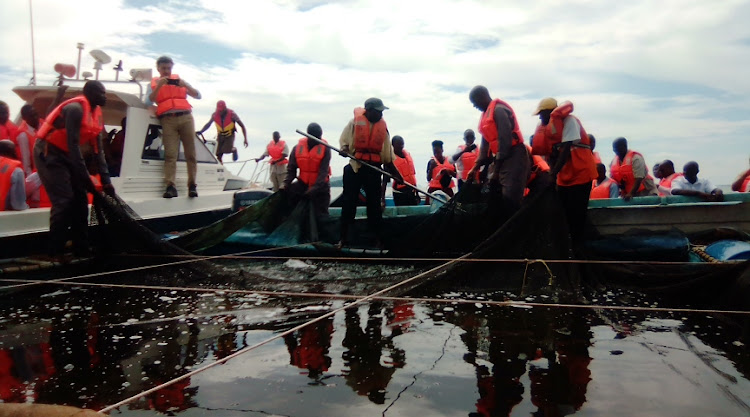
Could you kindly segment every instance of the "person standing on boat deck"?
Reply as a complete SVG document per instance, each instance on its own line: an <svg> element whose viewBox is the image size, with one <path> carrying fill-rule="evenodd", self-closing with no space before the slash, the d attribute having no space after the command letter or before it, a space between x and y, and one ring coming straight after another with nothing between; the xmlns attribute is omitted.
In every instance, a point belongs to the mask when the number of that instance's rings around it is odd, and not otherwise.
<svg viewBox="0 0 750 417"><path fill-rule="evenodd" d="M2 139L0 142L0 211L18 211L28 209L29 207L26 202L27 195L26 190L26 182L22 162L17 159L16 145L9 139Z"/></svg>
<svg viewBox="0 0 750 417"><path fill-rule="evenodd" d="M106 194L114 196L115 192L110 180L109 173L102 149L102 132L103 124L101 107L106 104L106 89L100 81L88 81L83 88L83 95L72 98L58 105L47 117L37 133L37 139L33 153L35 165L51 202L49 243L51 256L61 255L68 237L68 228L72 237L74 255L85 256L89 254L88 237L88 210L87 191L95 192L83 157L94 154L103 189Z"/></svg>
<svg viewBox="0 0 750 417"><path fill-rule="evenodd" d="M535 133L535 145L540 145L540 148L551 146L550 161L552 166L551 177L556 178L557 194L565 212L571 237L574 243L580 242L583 236L592 185L592 181L598 177L595 160L590 145L590 139L578 118L572 114L574 108L572 102L566 101L559 105L556 99L549 97L541 100L533 114L539 116L540 122Z"/></svg>
<svg viewBox="0 0 750 417"><path fill-rule="evenodd" d="M14 142L18 131L17 127L14 123L9 120L10 112L9 107L6 102L0 101L0 140L4 139L8 139Z"/></svg>
<svg viewBox="0 0 750 417"><path fill-rule="evenodd" d="M36 139L36 133L42 121L33 106L27 104L21 107L22 122L18 127L17 134L14 141L19 159L23 164L24 173L27 177L34 172L34 168L32 155L33 149Z"/></svg>
<svg viewBox="0 0 750 417"><path fill-rule="evenodd" d="M654 166L658 166L659 175L656 176L660 179L659 184L657 188L658 190L659 196L667 196L671 195L671 190L674 179L678 178L683 176L683 173L679 173L675 172L673 162L670 160L666 160ZM656 174L656 167L654 173Z"/></svg>
<svg viewBox="0 0 750 417"><path fill-rule="evenodd" d="M247 148L248 146L246 127L235 112L227 107L225 101L219 100L216 106L216 110L208 121L198 133L203 134L213 122L217 130L217 142L216 155L220 163L223 164L222 160L223 154L233 154L233 160L237 161L237 152L234 146L236 125L240 126L242 130L244 139L244 147Z"/></svg>
<svg viewBox="0 0 750 417"><path fill-rule="evenodd" d="M454 195L453 188L455 184L452 178L456 176L456 169L453 163L443 155L443 141L437 140L432 142L433 156L428 162L427 167L427 180L429 183L427 192L431 193L435 191L441 191L452 198ZM429 205L429 196L427 202Z"/></svg>
<svg viewBox="0 0 750 417"><path fill-rule="evenodd" d="M417 182L416 176L416 172L413 160L409 152L404 149L405 142L401 136L397 135L392 138L391 142L394 154L393 164L402 176L404 182L416 186ZM394 180L392 181L393 197L394 206L404 206L417 205L421 202L421 198L415 191L404 184ZM385 193L387 185L392 180L386 176L383 176L381 191L381 208L385 208Z"/></svg>
<svg viewBox="0 0 750 417"><path fill-rule="evenodd" d="M273 187L273 191L275 192L282 188L284 188L287 175L287 168L289 152L289 149L285 141L281 140L280 134L278 131L274 131L272 136L273 138L266 147L265 151L260 157L255 159L256 162L259 162L265 158L270 156L271 159L269 163L270 165L269 173Z"/></svg>
<svg viewBox="0 0 750 417"><path fill-rule="evenodd" d="M479 151L475 143L475 133L471 128L464 131L463 139L465 143L458 146L455 153L450 158L451 162L454 163L457 171L457 180L458 191L460 191L463 185L467 181L469 171L473 168L476 162Z"/></svg>
<svg viewBox="0 0 750 417"><path fill-rule="evenodd" d="M388 109L379 98L372 97L367 99L364 104L364 108L358 107L354 109L354 117L347 124L343 130L339 140L341 155L346 156L353 155L354 157L378 168L382 165L398 182L403 182L403 178L393 163L393 151L387 126L383 116L383 111ZM343 169L343 182L340 247L347 244L349 227L354 220L359 193L362 188L366 195L367 216L369 229L376 234L377 244L380 245L380 225L382 218L381 204L382 196L380 191L381 183L381 173L350 159L349 164Z"/></svg>
<svg viewBox="0 0 750 417"><path fill-rule="evenodd" d="M615 199L619 197L619 187L617 183L610 178L606 176L606 166L601 163L596 164L598 175L597 179L593 181L590 195L590 199Z"/></svg>
<svg viewBox="0 0 750 417"><path fill-rule="evenodd" d="M304 136L292 149L287 166L287 174L284 180L284 189L289 197L290 202L292 206L296 205L303 196L310 199L317 215L327 215L330 202L330 166L331 152L329 148ZM307 128L307 133L320 139L327 143L322 137L322 127L316 123L310 123ZM293 182L294 178L298 180Z"/></svg>
<svg viewBox="0 0 750 417"><path fill-rule="evenodd" d="M672 195L696 196L706 201L723 201L724 198L722 190L716 187L708 179L700 179L696 176L699 172L699 166L697 162L691 161L683 166L684 175L673 180L671 191Z"/></svg>
<svg viewBox="0 0 750 417"><path fill-rule="evenodd" d="M162 56L157 59L156 65L160 77L154 77L151 81L148 97L149 102L157 105L156 114L162 125L162 139L165 155L164 172L166 188L163 198L171 198L179 196L175 187L176 167L180 142L182 145L187 166L188 182L188 197L198 197L196 181L197 167L195 144L196 137L194 119L191 111L192 107L187 100L188 95L196 99L202 98L200 92L176 74L171 73L174 63L170 57Z"/></svg>
<svg viewBox="0 0 750 417"><path fill-rule="evenodd" d="M499 99L492 99L486 86L477 85L470 92L469 97L474 107L483 112L480 120L478 129L482 137L478 157L473 168L469 171L468 176L474 175L483 166L494 160L494 166L489 181L493 189L499 186L506 218L511 216L520 206L526 186L530 170L530 159L515 113L509 104Z"/></svg>
<svg viewBox="0 0 750 417"><path fill-rule="evenodd" d="M621 194L624 200L627 201L636 196L640 196L659 195L653 179L649 174L646 163L643 157L640 153L628 149L627 140L623 137L619 137L613 143L613 149L615 156L610 165L610 174L611 178L620 184Z"/></svg>
<svg viewBox="0 0 750 417"><path fill-rule="evenodd" d="M750 192L750 168L738 176L738 178L732 183L731 188L733 191L742 192Z"/></svg>

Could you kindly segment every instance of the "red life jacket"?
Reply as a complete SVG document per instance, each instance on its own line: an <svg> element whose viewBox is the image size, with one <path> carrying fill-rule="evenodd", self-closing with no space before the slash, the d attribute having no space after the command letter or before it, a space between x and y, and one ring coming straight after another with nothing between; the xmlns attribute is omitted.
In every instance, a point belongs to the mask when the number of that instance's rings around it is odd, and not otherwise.
<svg viewBox="0 0 750 417"><path fill-rule="evenodd" d="M11 189L11 177L16 168L22 168L22 164L20 161L6 157L0 156L0 211L4 211L6 209L6 205Z"/></svg>
<svg viewBox="0 0 750 417"><path fill-rule="evenodd" d="M357 158L367 162L377 163L381 162L380 154L383 147L383 143L388 139L388 130L385 122L382 118L377 122L373 126L365 116L365 108L358 107L354 109L354 141L353 146L355 151L354 156Z"/></svg>
<svg viewBox="0 0 750 417"><path fill-rule="evenodd" d="M461 155L460 159L462 164L462 170L458 172L458 178L464 181L468 180L468 173L474 166L478 157L478 147L470 152L465 152ZM468 146L465 144L459 146L459 150L463 150ZM477 180L478 178L478 171L477 173Z"/></svg>
<svg viewBox="0 0 750 417"><path fill-rule="evenodd" d="M267 146L267 151L272 161L281 160L275 164L278 165L284 165L288 164L288 159L285 157L283 157L283 152L286 145L284 141L280 139L277 144L275 141L271 140Z"/></svg>
<svg viewBox="0 0 750 417"><path fill-rule="evenodd" d="M4 124L0 124L0 140L7 139L11 140L15 142L15 138L18 132L17 126L9 120Z"/></svg>
<svg viewBox="0 0 750 417"><path fill-rule="evenodd" d="M494 99L490 104L482 116L478 128L484 139L489 143L491 152L496 155L498 151L498 136L497 127L494 118L495 109L498 103L499 104L507 109L512 123L512 147L523 142L523 136L515 114L510 105L499 99Z"/></svg>
<svg viewBox="0 0 750 417"><path fill-rule="evenodd" d="M639 153L631 150L629 150L626 155L623 161L621 163L619 156L616 155L611 164L610 169L610 175L612 179L622 186L623 193L627 193L630 192L635 182L635 179L632 167L632 160L635 155L643 156ZM645 186L642 182L637 191L638 192L645 190ZM646 168L646 178L652 178L648 173L648 168Z"/></svg>
<svg viewBox="0 0 750 417"><path fill-rule="evenodd" d="M527 181L527 185L531 184L535 180L539 173L544 172L549 172L550 170L549 164L540 156L531 154L531 146L525 145L529 152L531 167L529 177Z"/></svg>
<svg viewBox="0 0 750 417"><path fill-rule="evenodd" d="M405 182L416 186L416 173L414 164L410 153L403 149L404 158L398 156L394 151L394 160L393 162ZM399 184L394 180L392 184L393 189L399 190L407 188L407 185Z"/></svg>
<svg viewBox="0 0 750 417"><path fill-rule="evenodd" d="M42 184L39 189L40 197L40 199L38 205L39 208L43 208L50 207L52 206L51 201L48 194L47 195L46 188Z"/></svg>
<svg viewBox="0 0 750 417"><path fill-rule="evenodd" d="M53 110L45 119L43 124L37 132L37 138L41 138L54 145L65 152L69 151L68 147L67 134L65 126L57 130L54 126L55 120L61 116L62 109L69 104L76 103L80 104L83 110L83 116L81 121L79 143L81 145L89 144L93 149L95 153L98 153L98 143L97 138L103 127L102 122L102 112L100 107L98 106L92 111L89 103L85 96L81 95L70 99L62 103Z"/></svg>
<svg viewBox="0 0 750 417"><path fill-rule="evenodd" d="M325 154L326 149L324 145L318 143L311 149L308 148L308 138L301 138L296 147L295 157L299 171L297 178L308 186L314 185L318 176L321 162ZM330 168L329 166L329 174L326 178L326 183L330 178ZM327 143L322 137L323 142Z"/></svg>
<svg viewBox="0 0 750 417"><path fill-rule="evenodd" d="M595 161L597 165L598 164L602 163L601 157L600 156L598 152L594 151L592 151L593 156Z"/></svg>
<svg viewBox="0 0 750 417"><path fill-rule="evenodd" d="M94 175L89 175L92 182L97 192L101 192L103 191L103 187L101 181L101 176L98 174ZM91 193L87 193L88 201L89 204L93 204L93 196Z"/></svg>
<svg viewBox="0 0 750 417"><path fill-rule="evenodd" d="M685 176L683 175L685 174L676 172L666 177L661 179L659 185L660 187L669 188L671 189L672 183L674 179ZM659 196L664 196L660 190L659 192Z"/></svg>
<svg viewBox="0 0 750 417"><path fill-rule="evenodd" d="M176 110L189 111L192 107L187 100L187 88L168 84L164 84L161 88L158 93L155 101L157 105L156 115L158 116L171 110ZM156 90L157 83L160 77L153 77L151 83L151 87L152 91ZM179 79L178 74L171 74L168 79Z"/></svg>
<svg viewBox="0 0 750 417"><path fill-rule="evenodd" d="M443 163L440 163L433 155L432 159L436 164L433 168L431 175L431 179L428 186L430 188L444 188L440 181L444 175L447 175L446 172L455 172L455 166L451 163L450 163L448 158L444 157ZM452 178L448 187L449 188L453 188L455 184Z"/></svg>
<svg viewBox="0 0 750 417"><path fill-rule="evenodd" d="M545 156L551 154L554 146L555 145L561 143L564 124L564 119L573 112L574 107L571 101L564 101L553 110L551 114L549 123L545 126L540 123L537 127L534 136L532 146L532 153Z"/></svg>
<svg viewBox="0 0 750 417"><path fill-rule="evenodd" d="M592 183L592 189L590 193L590 199L610 199L610 188L613 181L607 177L601 184L597 184L597 182L595 179Z"/></svg>
<svg viewBox="0 0 750 417"><path fill-rule="evenodd" d="M236 130L236 128L234 120L236 116L232 109L226 109L226 113L222 119L221 112L217 111L213 112L212 118L215 124L217 129L217 133L222 136L231 136Z"/></svg>
<svg viewBox="0 0 750 417"><path fill-rule="evenodd" d="M33 150L36 140L36 135L32 132L32 128L24 120L18 127L17 135L13 141L15 143L17 156L19 160L22 160L22 156L19 144L17 140L18 136L22 133L26 133L28 150L30 157L30 161L32 170L34 170Z"/></svg>
<svg viewBox="0 0 750 417"><path fill-rule="evenodd" d="M744 180L740 188L740 192L750 192L750 175L748 175Z"/></svg>
<svg viewBox="0 0 750 417"><path fill-rule="evenodd" d="M569 159L562 167L557 176L557 184L561 186L570 186L590 183L599 176L598 174L594 157L590 149L590 141L588 136L580 121L575 116L569 115L574 118L578 122L579 128L580 142L571 145ZM559 135L562 136L562 130Z"/></svg>

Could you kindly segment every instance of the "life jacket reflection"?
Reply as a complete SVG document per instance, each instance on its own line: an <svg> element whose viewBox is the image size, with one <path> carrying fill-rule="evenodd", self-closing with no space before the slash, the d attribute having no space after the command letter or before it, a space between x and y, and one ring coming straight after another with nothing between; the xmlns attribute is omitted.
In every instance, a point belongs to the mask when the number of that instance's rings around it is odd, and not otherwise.
<svg viewBox="0 0 750 417"><path fill-rule="evenodd" d="M405 150L403 150L404 157L403 158L394 153L394 158L393 162L405 182L416 186L416 173L414 164L410 153ZM394 180L392 185L393 189L400 190L408 187L406 185L398 183Z"/></svg>
<svg viewBox="0 0 750 417"><path fill-rule="evenodd" d="M69 104L77 103L82 107L83 115L81 122L79 145L90 145L93 149L95 153L98 153L98 143L97 138L103 127L102 122L102 109L98 106L92 111L89 103L85 96L81 95L70 99L62 103L58 106L45 118L44 122L37 133L37 138L41 138L65 152L69 151L68 147L67 134L65 126L58 129L54 127L55 121L61 116L63 108Z"/></svg>
<svg viewBox="0 0 750 417"><path fill-rule="evenodd" d="M169 111L190 111L192 108L187 99L187 88L168 84L164 84L161 88L158 93L155 101L157 105L157 109L156 112L157 116L161 115ZM157 83L160 77L153 77L151 83L151 88L153 92L156 88ZM172 74L167 78L172 79L179 79L180 77L176 74Z"/></svg>
<svg viewBox="0 0 750 417"><path fill-rule="evenodd" d="M493 154L497 154L498 150L498 136L497 127L494 118L495 109L498 104L506 108L512 123L512 146L523 143L523 136L521 132L520 127L515 114L510 105L499 99L494 99L483 114L478 127L479 131L490 146L490 149Z"/></svg>
<svg viewBox="0 0 750 417"><path fill-rule="evenodd" d="M308 138L301 138L296 147L295 157L299 171L297 178L308 186L312 186L316 181L319 173L321 161L325 155L326 148L323 144L318 143L310 149L308 147ZM325 181L328 182L330 175L330 166L329 173ZM321 138L324 143L328 142Z"/></svg>
<svg viewBox="0 0 750 417"><path fill-rule="evenodd" d="M380 163L381 159L380 155L384 143L388 137L388 132L386 123L382 118L373 125L365 116L365 109L360 107L354 109L354 156L357 158L367 162Z"/></svg>

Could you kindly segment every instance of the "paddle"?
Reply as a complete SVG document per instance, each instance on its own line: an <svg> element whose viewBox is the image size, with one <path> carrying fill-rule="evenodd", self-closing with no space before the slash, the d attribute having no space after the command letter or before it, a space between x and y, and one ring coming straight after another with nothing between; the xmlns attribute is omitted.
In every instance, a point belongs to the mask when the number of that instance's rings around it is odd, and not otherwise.
<svg viewBox="0 0 750 417"><path fill-rule="evenodd" d="M314 136L296 129L296 132L323 145L345 157L347 157L384 175L392 179L396 180L390 173L366 162L348 153L346 153ZM403 184L419 193L426 195L444 204L448 204L448 201L439 196L420 189L410 183L402 182Z"/></svg>

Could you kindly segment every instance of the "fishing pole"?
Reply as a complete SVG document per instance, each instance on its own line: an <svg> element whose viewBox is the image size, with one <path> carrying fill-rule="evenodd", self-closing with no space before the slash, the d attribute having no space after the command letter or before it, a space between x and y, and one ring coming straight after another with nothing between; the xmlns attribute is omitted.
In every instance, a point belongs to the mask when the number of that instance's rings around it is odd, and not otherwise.
<svg viewBox="0 0 750 417"><path fill-rule="evenodd" d="M342 151L319 138L296 129L296 132L323 145L345 157L349 158L382 174L392 179L397 180L390 173L360 159L348 153ZM439 196L420 189L410 183L403 181L402 184L420 193L426 195L444 204L448 204L448 201Z"/></svg>

